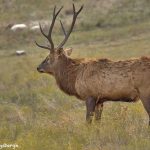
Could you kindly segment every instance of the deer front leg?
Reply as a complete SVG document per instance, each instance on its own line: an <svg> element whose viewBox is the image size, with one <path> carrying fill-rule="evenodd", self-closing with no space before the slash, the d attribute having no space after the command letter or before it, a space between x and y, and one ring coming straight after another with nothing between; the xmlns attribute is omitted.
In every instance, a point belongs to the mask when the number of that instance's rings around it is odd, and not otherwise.
<svg viewBox="0 0 150 150"><path fill-rule="evenodd" d="M86 121L89 123L91 123L94 116L95 107L96 105L96 101L93 97L89 97L86 101L86 107L87 111L86 116Z"/></svg>
<svg viewBox="0 0 150 150"><path fill-rule="evenodd" d="M95 107L95 120L101 120L102 110L103 112L103 103L97 103Z"/></svg>

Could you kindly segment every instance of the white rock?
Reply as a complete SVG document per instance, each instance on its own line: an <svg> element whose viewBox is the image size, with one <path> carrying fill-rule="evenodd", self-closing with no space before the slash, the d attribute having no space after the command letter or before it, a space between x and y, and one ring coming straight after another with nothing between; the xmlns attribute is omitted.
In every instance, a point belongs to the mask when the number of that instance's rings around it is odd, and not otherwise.
<svg viewBox="0 0 150 150"><path fill-rule="evenodd" d="M39 25L34 25L36 26L32 26L30 29L34 31L34 30L38 30L40 28Z"/></svg>
<svg viewBox="0 0 150 150"><path fill-rule="evenodd" d="M16 55L23 55L27 53L23 50L17 50L16 53Z"/></svg>
<svg viewBox="0 0 150 150"><path fill-rule="evenodd" d="M16 24L12 26L11 29L13 31L15 31L19 29L23 29L27 28L27 25L25 24Z"/></svg>

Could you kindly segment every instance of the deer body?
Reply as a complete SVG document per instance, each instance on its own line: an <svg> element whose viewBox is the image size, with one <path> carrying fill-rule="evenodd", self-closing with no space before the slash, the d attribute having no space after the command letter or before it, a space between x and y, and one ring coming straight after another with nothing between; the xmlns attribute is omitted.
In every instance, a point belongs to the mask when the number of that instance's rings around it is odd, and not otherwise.
<svg viewBox="0 0 150 150"><path fill-rule="evenodd" d="M150 87L150 59L146 58L135 59L131 60L123 61L118 61L116 62L105 59L85 60L84 59L80 60L73 59L62 56L67 58L64 59L60 58L60 65L58 65L55 73L53 74L56 79L57 83L61 90L70 95L76 96L82 100L86 100L87 98L91 96L103 101L104 100L112 101L119 100L125 100L129 99L134 102L140 98L140 95L145 95L146 92L149 97Z"/></svg>
<svg viewBox="0 0 150 150"><path fill-rule="evenodd" d="M133 99L137 96L138 93L136 92L134 86L132 82L132 78L129 64L127 64L124 62L119 62L121 63L114 62L107 60L98 60L96 61L89 61L85 66L84 65L82 70L79 74L77 78L76 85L75 85L77 90L79 94L82 98L87 99L89 96L90 94L93 97L101 99L105 99L106 98L111 100L120 99L124 97L127 97ZM123 68L125 69L120 69Z"/></svg>
<svg viewBox="0 0 150 150"><path fill-rule="evenodd" d="M113 61L106 59L73 59L67 56L67 54L63 47L73 29L77 16L80 12L82 10L83 6L76 13L75 8L73 4L73 20L70 28L68 32L66 32L61 21L60 21L65 37L61 44L56 48L54 48L54 44L51 37L51 33L55 22L55 20L60 11L61 11L62 7L56 13L56 7L54 8L53 17L52 23L47 36L43 31L40 24L40 29L43 35L47 38L50 43L51 47L42 46L37 43L36 42L37 46L50 50L50 54L46 58L39 66L37 69L38 71L43 73L47 73L54 76L56 80L57 84L62 91L69 95L75 96L80 99L86 102L87 111L86 116L87 121L91 122L95 111L95 117L97 120L101 118L102 108L103 110L103 103L106 101L115 101L134 102L141 98L141 100L150 118L150 58L144 57L140 58L121 61Z"/></svg>

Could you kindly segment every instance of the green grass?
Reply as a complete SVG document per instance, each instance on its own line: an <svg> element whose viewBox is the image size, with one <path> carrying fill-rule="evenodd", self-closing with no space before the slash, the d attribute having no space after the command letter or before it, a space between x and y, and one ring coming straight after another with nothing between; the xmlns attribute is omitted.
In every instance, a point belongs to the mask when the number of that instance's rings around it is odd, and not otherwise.
<svg viewBox="0 0 150 150"><path fill-rule="evenodd" d="M73 97L69 97L59 90L53 77L44 74L40 74L35 70L39 63L47 56L48 51L37 48L34 43L35 39L40 42L44 41L39 32L32 32L28 30L14 33L7 31L2 27L0 30L0 112L0 144L7 143L15 143L19 145L18 150L65 150L134 150L150 150L150 131L148 127L148 117L140 101L136 103L117 103L109 102L104 104L104 111L102 117L101 123L95 122L91 125L86 124L85 119L85 104ZM67 42L66 47L73 47L72 58L86 57L107 58L115 60L121 60L130 58L150 55L150 21L148 13L149 2L145 0L141 2L140 0L128 1L123 1L123 5L118 5L122 2L116 0L115 6L108 9L108 13L104 13L104 16L107 15L108 20L102 18L103 24L97 26L98 22L94 22L90 17L99 10L97 5L94 12L88 16L84 15L94 6L93 2L89 1L85 4L89 9L83 11L78 25ZM33 12L35 9L35 15L32 20L42 19L48 16L48 11L49 7L53 7L54 1L50 0L42 1L30 1L30 6L28 0L12 0L13 7L7 12L4 12L5 8L2 9L3 13L0 19L5 26L11 18L16 17L17 22L27 21L31 19L27 12ZM141 16L137 13L132 14L133 18L138 17L138 22L128 16L127 8L130 12L133 7L133 3L135 9L139 9L144 8L145 10ZM27 55L19 57L14 55L16 49L26 49ZM63 37L59 30L54 32L54 40L57 44ZM121 13L114 17L119 23L111 22L111 13L116 11ZM129 18L128 23L124 24L124 20L120 19L120 15ZM65 4L67 9L71 6L62 0ZM81 2L76 0L78 6ZM142 17L145 13L145 19ZM39 5L39 11L37 8ZM22 7L22 13L20 11Z"/></svg>

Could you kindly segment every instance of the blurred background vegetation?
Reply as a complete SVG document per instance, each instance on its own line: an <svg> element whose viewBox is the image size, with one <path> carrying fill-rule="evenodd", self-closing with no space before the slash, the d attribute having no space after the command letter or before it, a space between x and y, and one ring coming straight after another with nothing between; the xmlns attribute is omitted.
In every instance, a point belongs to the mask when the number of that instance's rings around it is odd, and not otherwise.
<svg viewBox="0 0 150 150"><path fill-rule="evenodd" d="M15 143L19 145L20 150L71 150L131 150L150 150L150 133L147 127L148 121L148 117L140 101L134 104L122 103L113 103L109 102L104 105L104 110L101 123L94 123L89 127L85 122L85 109L84 102L81 102L74 97L70 97L61 92L56 85L54 79L48 75L39 74L36 69L39 63L47 56L48 51L35 47L34 40L45 43L45 41L38 30L33 31L29 28L22 30L15 31L10 30L10 26L20 23L24 23L29 27L41 22L46 32L48 28L47 24L51 22L51 15L55 4L57 8L64 4L64 8L58 19L61 19L65 25L67 30L72 20L72 3L75 3L77 9L84 3L84 8L77 20L75 28L68 41L65 47L73 47L73 51L72 58L86 57L107 58L114 60L119 60L150 55L150 1L148 0L67 0L1 0L0 3L0 90L0 144L7 143ZM56 45L63 39L63 35L58 21L57 20L53 36ZM15 50L25 50L27 54L19 57L15 55Z"/></svg>

